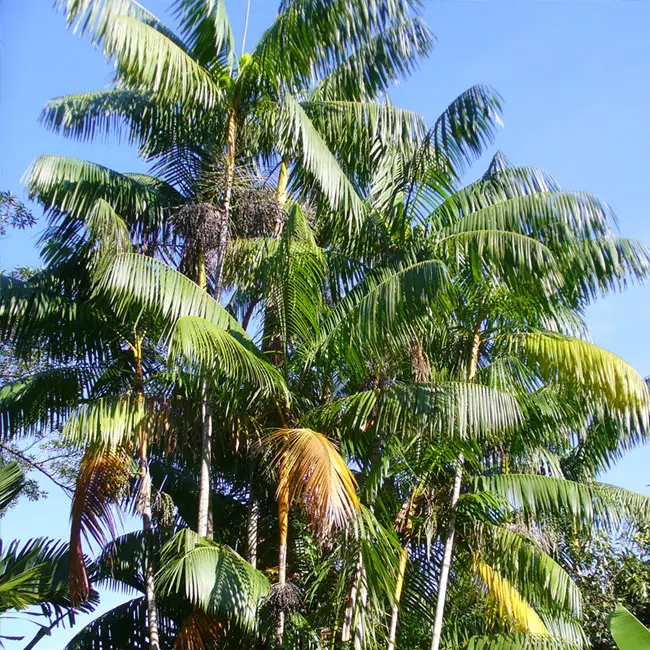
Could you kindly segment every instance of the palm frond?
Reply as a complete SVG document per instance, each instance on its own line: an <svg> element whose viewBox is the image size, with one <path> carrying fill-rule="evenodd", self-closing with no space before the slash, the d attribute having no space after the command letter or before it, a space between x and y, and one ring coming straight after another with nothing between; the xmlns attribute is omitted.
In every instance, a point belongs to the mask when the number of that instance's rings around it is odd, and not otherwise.
<svg viewBox="0 0 650 650"><path fill-rule="evenodd" d="M311 175L333 209L344 211L347 219L347 232L351 233L359 227L363 217L364 205L351 182L345 175L324 139L315 128L301 104L291 94L286 94L280 107L280 113L278 124L281 149L289 154L295 152L295 156Z"/></svg>
<svg viewBox="0 0 650 650"><path fill-rule="evenodd" d="M245 631L256 632L258 610L270 587L267 579L229 547L208 541L187 528L178 533L163 547L158 582L161 593L173 594L184 593L188 601L208 614L216 616L224 623L231 621Z"/></svg>
<svg viewBox="0 0 650 650"><path fill-rule="evenodd" d="M21 491L24 487L25 481L24 475L19 465L15 462L10 462L0 468L0 513L5 510L8 506Z"/></svg>
<svg viewBox="0 0 650 650"><path fill-rule="evenodd" d="M277 370L249 348L245 347L226 330L207 319L195 316L185 316L178 319L174 327L170 342L170 357L184 363L195 365L204 372L221 374L239 384L244 383L269 395L283 393L288 400L288 393L281 375Z"/></svg>
<svg viewBox="0 0 650 650"><path fill-rule="evenodd" d="M109 535L113 539L117 533L116 517L119 513L116 506L132 473L131 459L124 447L112 450L104 448L90 447L82 459L73 497L71 511L71 526L69 560L71 600L76 604L86 601L89 594L89 584L82 547L82 535L87 539L91 538L103 545Z"/></svg>
<svg viewBox="0 0 650 650"><path fill-rule="evenodd" d="M233 67L235 60L235 50L234 35L228 17L224 0L174 0L174 12L179 23L180 32L184 38L189 53L195 58L198 63L214 72L219 72L214 66L219 66L227 70Z"/></svg>
<svg viewBox="0 0 650 650"><path fill-rule="evenodd" d="M148 648L147 603L145 597L140 597L126 602L112 609L93 620L74 636L72 640L65 646L65 650L113 650L117 647L126 648ZM178 622L164 610L160 609L158 613L157 621L159 628L161 647L171 648L179 628Z"/></svg>
<svg viewBox="0 0 650 650"><path fill-rule="evenodd" d="M331 526L342 527L346 522L354 517L359 506L356 490L356 481L334 444L324 435L310 429L279 429L269 436L268 441L278 445L279 449L274 462L279 467L280 479L277 492L289 494L289 501L300 501L311 516L312 522L326 528Z"/></svg>
<svg viewBox="0 0 650 650"><path fill-rule="evenodd" d="M179 46L161 32L133 17L119 16L114 19L111 30L104 43L104 49L107 55L116 59L118 77L124 80L129 86L145 92L152 92L158 101L163 101L171 106L179 102L205 110L210 110L218 106L224 94L207 71Z"/></svg>
<svg viewBox="0 0 650 650"><path fill-rule="evenodd" d="M480 559L477 563L477 570L487 588L490 595L496 602L503 613L516 622L518 631L534 635L548 635L548 631L542 620L530 604L524 600L517 590L504 578L497 573L490 565Z"/></svg>

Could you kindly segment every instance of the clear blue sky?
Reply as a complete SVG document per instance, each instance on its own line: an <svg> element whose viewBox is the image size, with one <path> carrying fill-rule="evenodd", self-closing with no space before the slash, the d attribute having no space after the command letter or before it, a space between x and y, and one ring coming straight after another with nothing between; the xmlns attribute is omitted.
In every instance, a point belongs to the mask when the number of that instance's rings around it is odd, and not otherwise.
<svg viewBox="0 0 650 650"><path fill-rule="evenodd" d="M650 206L647 199L650 140L650 3L639 1L478 2L425 0L427 21L440 40L431 58L423 64L418 72L391 93L395 104L423 113L430 123L450 100L473 83L490 83L505 99L504 127L495 144L515 163L533 164L551 171L566 188L592 191L610 203L619 215L622 234L650 242ZM55 153L85 158L125 172L143 169L132 150L114 143L79 144L48 133L38 125L38 113L49 98L65 94L100 89L109 84L111 71L98 52L66 30L63 18L54 12L51 0L0 0L0 188L24 194L19 178L38 154ZM636 288L601 301L590 310L589 320L596 342L623 357L645 375L650 374L650 287ZM68 537L68 502L51 486L45 486L52 496L43 502L21 504L0 522L2 539L42 535ZM634 451L603 479L650 495L650 447ZM38 263L34 247L39 228L12 236L0 243L0 267ZM252 0L249 46L275 15L279 0ZM245 0L225 0L237 35L242 33ZM40 650L58 650L72 634L66 629L39 643ZM166 14L167 2L140 0L161 17ZM20 629L13 624L2 629L4 635ZM476 163L471 174L478 175L485 163ZM21 648L25 643L9 644L7 648Z"/></svg>

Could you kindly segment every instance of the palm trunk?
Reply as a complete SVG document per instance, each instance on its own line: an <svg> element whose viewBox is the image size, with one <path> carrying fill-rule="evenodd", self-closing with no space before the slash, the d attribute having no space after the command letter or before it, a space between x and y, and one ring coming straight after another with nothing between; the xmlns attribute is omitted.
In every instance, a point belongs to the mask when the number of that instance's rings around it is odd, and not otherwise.
<svg viewBox="0 0 650 650"><path fill-rule="evenodd" d="M212 426L212 419L209 407L208 397L207 382L203 379L201 387L202 444L200 468L198 515L197 520L197 533L203 537L210 537L210 520L211 468ZM203 290L207 290L207 281L206 258L204 252L200 252L197 267L197 283Z"/></svg>
<svg viewBox="0 0 650 650"><path fill-rule="evenodd" d="M407 538L400 552L400 557L398 569L398 573L394 597L394 602L392 610L391 620L387 650L394 650L395 644L400 602L403 589L406 570L408 559L408 547L409 541Z"/></svg>
<svg viewBox="0 0 650 650"><path fill-rule="evenodd" d="M354 643L354 650L362 650L363 645L364 625L363 613L368 603L368 595L366 571L364 566L362 566L360 576L360 593L359 597L360 603L357 610Z"/></svg>
<svg viewBox="0 0 650 650"><path fill-rule="evenodd" d="M139 475L141 484L139 498L139 509L141 513L144 536L145 552L145 590L147 606L147 615L150 650L159 650L159 636L153 566L150 551L150 540L152 529L151 480L148 459L148 444L146 427L140 422L138 426L139 454ZM135 385L136 399L141 411L144 406L144 384L143 379L141 339L136 337L134 353L136 381Z"/></svg>
<svg viewBox="0 0 650 650"><path fill-rule="evenodd" d="M455 534L456 512L461 488L463 471L464 459L462 453L457 460L457 466L451 502L450 505L451 512L447 535L445 541L443 559L440 576L439 583L431 646L431 650L439 650L442 628L450 568Z"/></svg>
<svg viewBox="0 0 650 650"><path fill-rule="evenodd" d="M363 566L363 557L361 551L360 551L349 595L348 595L344 617L343 625L341 629L341 642L346 643L350 640L353 617L360 583Z"/></svg>
<svg viewBox="0 0 650 650"><path fill-rule="evenodd" d="M288 526L289 510L289 495L286 487L281 489L278 498L279 527L280 537L278 575L278 583L282 588L286 583L287 555ZM284 612L279 612L276 633L276 639L278 647L282 647L285 623L285 616ZM283 486L284 482L281 476L279 485Z"/></svg>
<svg viewBox="0 0 650 650"><path fill-rule="evenodd" d="M456 471L450 507L451 512L449 524L444 546L443 561L441 569L431 645L431 650L439 650L447 591L456 526L456 514L462 483L464 456L459 454L456 465ZM479 318L478 322L473 331L472 342L467 377L469 382L473 381L477 373L480 347L481 343L480 330L483 318Z"/></svg>
<svg viewBox="0 0 650 650"><path fill-rule="evenodd" d="M254 485L254 473L251 471L251 481L250 492L247 516L247 558L250 564L255 568L257 567L258 524L259 512L259 502L255 494Z"/></svg>
<svg viewBox="0 0 650 650"><path fill-rule="evenodd" d="M203 379L202 386L202 404L201 409L203 426L202 427L202 443L200 472L199 495L197 530L198 534L203 537L208 537L210 501L211 483L212 428L212 418L209 410L207 390L207 382Z"/></svg>

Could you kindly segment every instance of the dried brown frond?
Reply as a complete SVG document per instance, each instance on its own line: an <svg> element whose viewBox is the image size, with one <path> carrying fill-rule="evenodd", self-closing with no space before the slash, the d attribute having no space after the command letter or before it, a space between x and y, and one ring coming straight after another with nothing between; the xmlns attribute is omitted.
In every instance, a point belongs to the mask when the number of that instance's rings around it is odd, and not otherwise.
<svg viewBox="0 0 650 650"><path fill-rule="evenodd" d="M123 495L131 474L131 458L126 448L110 449L92 447L86 451L81 462L71 509L71 527L69 557L70 588L71 600L76 605L88 599L90 588L84 561L82 542L82 535L88 541L90 537L100 544L106 543L108 537L114 538L117 533L116 526L117 504Z"/></svg>
<svg viewBox="0 0 650 650"><path fill-rule="evenodd" d="M281 447L273 462L279 467L280 481L278 487L278 494L285 492L288 496L289 502L300 501L309 515L313 524L325 535L332 526L342 527L346 522L355 517L359 507L356 491L357 485L356 481L333 442L324 435L310 429L279 429L269 436L268 440Z"/></svg>
<svg viewBox="0 0 650 650"><path fill-rule="evenodd" d="M202 610L197 609L185 619L173 645L173 650L210 650L216 646L216 641L223 633L223 625L213 616L209 615Z"/></svg>

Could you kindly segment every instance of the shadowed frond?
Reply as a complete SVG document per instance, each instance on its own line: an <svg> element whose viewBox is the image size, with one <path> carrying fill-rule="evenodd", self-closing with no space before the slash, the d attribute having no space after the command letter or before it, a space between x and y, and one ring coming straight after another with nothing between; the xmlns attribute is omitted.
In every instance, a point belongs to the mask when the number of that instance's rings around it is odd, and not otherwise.
<svg viewBox="0 0 650 650"><path fill-rule="evenodd" d="M173 650L209 650L214 647L215 642L224 632L224 627L216 617L208 615L204 611L197 609L184 620L174 643Z"/></svg>
<svg viewBox="0 0 650 650"><path fill-rule="evenodd" d="M147 604L145 597L140 597L126 602L106 612L89 623L65 646L65 650L114 650L119 647L132 649L148 647ZM157 619L159 630L161 647L171 648L179 628L179 624L166 612L161 609L158 613Z"/></svg>
<svg viewBox="0 0 650 650"><path fill-rule="evenodd" d="M12 438L44 433L61 425L76 406L88 383L89 373L71 368L48 370L26 376L20 380L4 385L0 390L0 439L6 440Z"/></svg>

